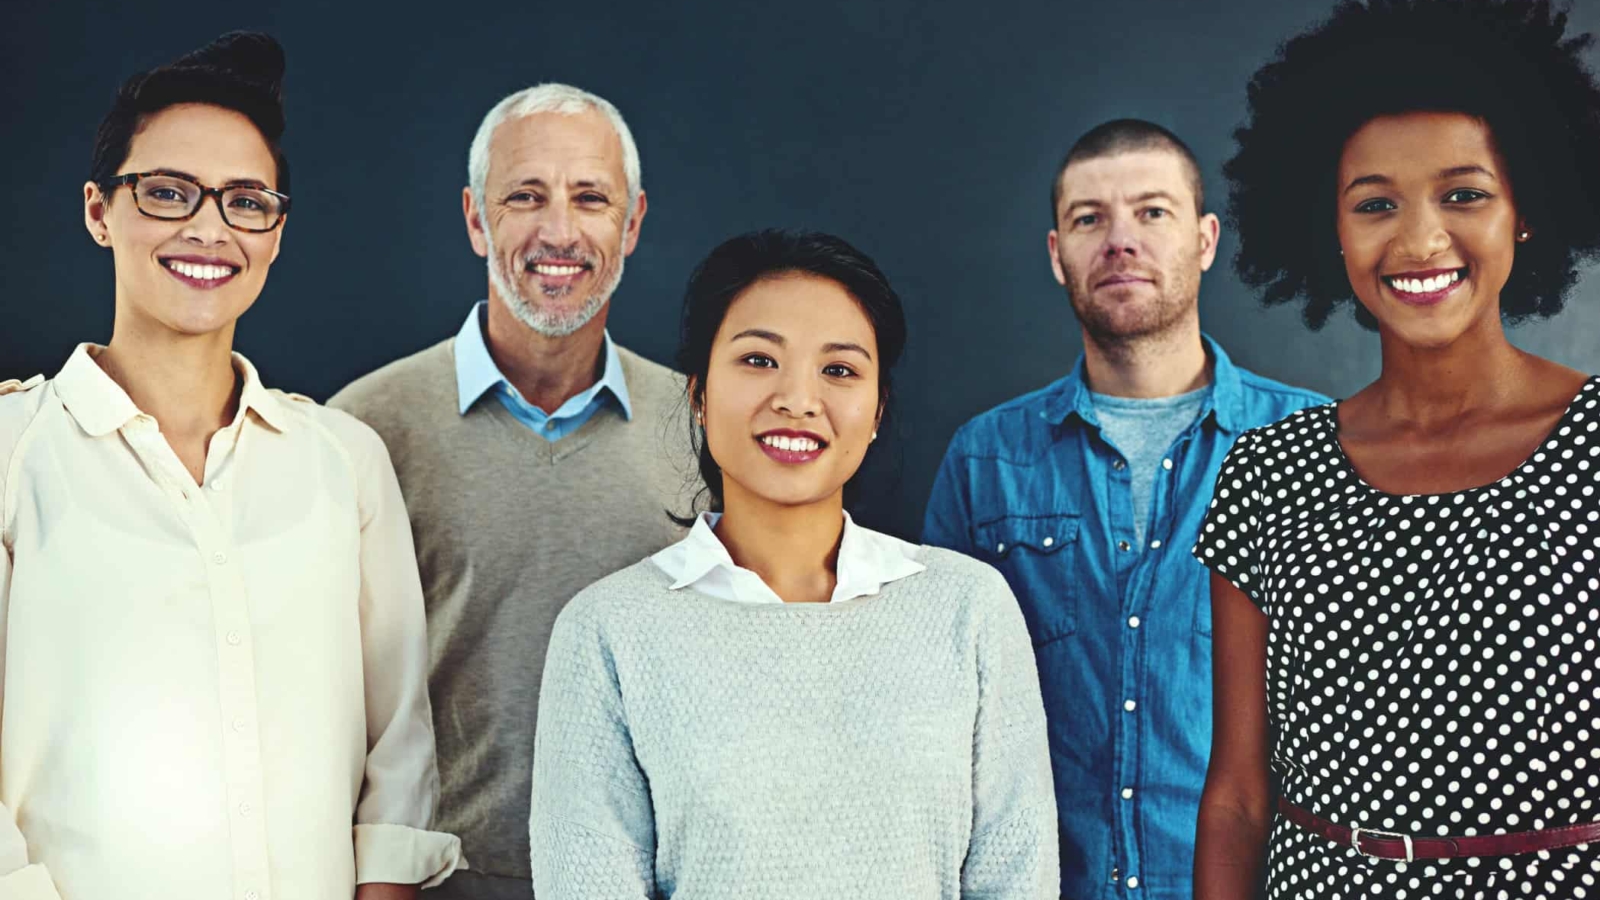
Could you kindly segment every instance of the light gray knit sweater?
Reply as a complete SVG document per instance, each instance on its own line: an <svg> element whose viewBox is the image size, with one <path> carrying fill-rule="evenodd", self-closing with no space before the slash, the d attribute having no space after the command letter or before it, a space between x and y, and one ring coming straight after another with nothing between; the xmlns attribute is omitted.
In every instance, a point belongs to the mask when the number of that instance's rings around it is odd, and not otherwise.
<svg viewBox="0 0 1600 900"><path fill-rule="evenodd" d="M550 641L538 712L530 826L532 877L539 900L646 898L882 898L886 900L949 898L1054 898L1059 890L1057 829L1044 717L1031 643L1017 604L1003 577L986 565L950 551L922 548L924 572L890 583L878 595L834 604L743 604L669 588L670 578L647 559L584 589L561 613Z"/></svg>

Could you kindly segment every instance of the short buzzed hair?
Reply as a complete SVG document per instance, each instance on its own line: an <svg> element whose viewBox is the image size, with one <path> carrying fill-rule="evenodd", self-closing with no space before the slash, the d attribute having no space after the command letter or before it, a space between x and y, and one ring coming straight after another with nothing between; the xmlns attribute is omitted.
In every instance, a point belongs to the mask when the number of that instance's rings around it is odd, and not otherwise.
<svg viewBox="0 0 1600 900"><path fill-rule="evenodd" d="M1146 150L1168 150L1180 156L1188 168L1197 216L1204 212L1204 188L1198 160L1188 145L1166 128L1148 121L1137 119L1116 119L1098 125L1080 137L1072 146L1056 170L1051 193L1051 223L1055 225L1062 192L1063 177L1067 168L1075 162Z"/></svg>

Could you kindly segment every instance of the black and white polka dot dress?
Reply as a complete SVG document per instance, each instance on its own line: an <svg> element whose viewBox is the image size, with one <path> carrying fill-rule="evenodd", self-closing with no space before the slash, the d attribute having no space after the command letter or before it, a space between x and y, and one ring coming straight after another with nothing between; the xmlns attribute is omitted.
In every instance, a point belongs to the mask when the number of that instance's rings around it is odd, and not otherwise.
<svg viewBox="0 0 1600 900"><path fill-rule="evenodd" d="M1269 616L1266 681L1274 780L1288 801L1337 824L1424 836L1453 836L1537 830L1600 820L1600 381L1590 378L1554 430L1529 459L1500 481L1451 494L1396 496L1361 481L1337 444L1336 404L1311 408L1242 436L1226 459L1194 554L1241 589ZM1511 857L1404 862L1372 860L1303 830L1279 816L1271 830L1267 891L1272 898L1600 898L1600 844ZM1227 637L1218 632L1215 653L1227 653Z"/></svg>

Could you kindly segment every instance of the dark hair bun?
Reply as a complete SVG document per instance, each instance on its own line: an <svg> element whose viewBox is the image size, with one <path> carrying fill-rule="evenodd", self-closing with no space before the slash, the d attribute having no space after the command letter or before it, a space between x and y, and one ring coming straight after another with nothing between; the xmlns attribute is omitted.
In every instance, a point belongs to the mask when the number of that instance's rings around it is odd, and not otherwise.
<svg viewBox="0 0 1600 900"><path fill-rule="evenodd" d="M260 32L236 31L227 33L167 64L133 76L123 83L99 129L91 161L90 178L98 183L111 176L127 157L132 140L146 118L171 106L188 103L208 104L232 110L250 119L271 147L278 167L277 189L288 193L288 163L279 144L285 129L283 86L286 65L284 50L275 38Z"/></svg>
<svg viewBox="0 0 1600 900"><path fill-rule="evenodd" d="M238 109L253 120L269 140L276 140L284 132L283 89L285 58L282 46L271 36L257 32L236 31L224 34L205 46L184 55L174 62L129 79L122 92L137 110L147 114L180 102L212 102Z"/></svg>

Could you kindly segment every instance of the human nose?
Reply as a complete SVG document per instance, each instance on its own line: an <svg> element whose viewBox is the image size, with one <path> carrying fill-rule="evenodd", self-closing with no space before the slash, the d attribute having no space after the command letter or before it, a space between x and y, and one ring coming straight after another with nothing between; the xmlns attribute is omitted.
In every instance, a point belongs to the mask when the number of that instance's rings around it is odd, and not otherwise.
<svg viewBox="0 0 1600 900"><path fill-rule="evenodd" d="M552 203L541 211L536 236L540 241L551 246L562 247L568 246L577 240L578 234L575 219L567 205L562 203Z"/></svg>
<svg viewBox="0 0 1600 900"><path fill-rule="evenodd" d="M1125 216L1111 215L1109 221L1102 253L1106 260L1113 260L1120 256L1135 257L1139 255L1139 246L1133 222Z"/></svg>
<svg viewBox="0 0 1600 900"><path fill-rule="evenodd" d="M1401 224L1396 243L1396 249L1403 258L1420 262L1425 261L1449 249L1452 242L1437 211L1426 204L1413 205L1401 218Z"/></svg>
<svg viewBox="0 0 1600 900"><path fill-rule="evenodd" d="M773 410L783 415L799 418L811 418L820 414L821 400L817 380L812 374L794 369L783 370L771 399L771 405Z"/></svg>
<svg viewBox="0 0 1600 900"><path fill-rule="evenodd" d="M188 242L203 246L208 246L226 242L230 237L231 230L223 216L220 195L202 196L194 215L185 221L181 237Z"/></svg>

